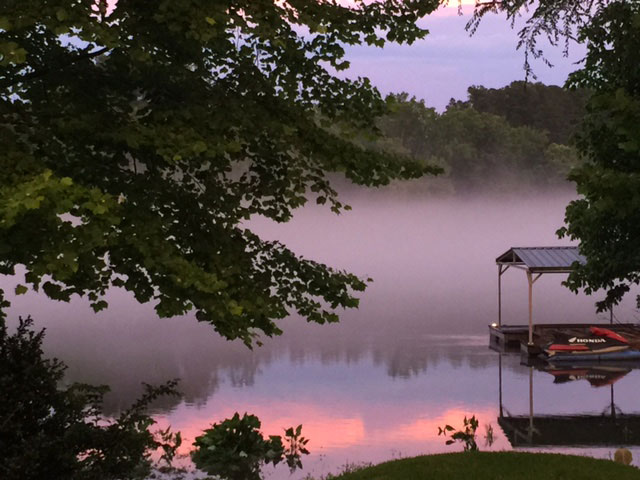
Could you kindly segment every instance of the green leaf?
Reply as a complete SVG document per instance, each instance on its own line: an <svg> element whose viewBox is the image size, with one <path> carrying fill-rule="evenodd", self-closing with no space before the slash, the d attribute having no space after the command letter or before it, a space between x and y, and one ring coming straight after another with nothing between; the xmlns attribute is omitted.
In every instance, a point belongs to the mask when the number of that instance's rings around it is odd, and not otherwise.
<svg viewBox="0 0 640 480"><path fill-rule="evenodd" d="M20 284L15 287L15 294L17 295L21 295L27 293L28 289L26 286Z"/></svg>
<svg viewBox="0 0 640 480"><path fill-rule="evenodd" d="M194 153L198 154L207 151L208 148L206 144L202 141L198 141L193 144L192 148L194 152Z"/></svg>
<svg viewBox="0 0 640 480"><path fill-rule="evenodd" d="M91 307L96 313L108 307L108 303L104 300L100 300L100 301L92 303Z"/></svg>
<svg viewBox="0 0 640 480"><path fill-rule="evenodd" d="M8 17L6 17L0 16L0 29L5 31L6 32L10 30L12 25L11 22Z"/></svg>

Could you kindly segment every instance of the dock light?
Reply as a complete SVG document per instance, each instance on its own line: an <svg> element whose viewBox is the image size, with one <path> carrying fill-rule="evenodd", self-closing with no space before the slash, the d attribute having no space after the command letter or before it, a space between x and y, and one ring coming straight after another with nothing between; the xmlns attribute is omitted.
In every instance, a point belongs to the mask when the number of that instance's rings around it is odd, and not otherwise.
<svg viewBox="0 0 640 480"><path fill-rule="evenodd" d="M494 323L491 324L492 329L493 328L495 328L499 325L498 324L494 322Z"/></svg>

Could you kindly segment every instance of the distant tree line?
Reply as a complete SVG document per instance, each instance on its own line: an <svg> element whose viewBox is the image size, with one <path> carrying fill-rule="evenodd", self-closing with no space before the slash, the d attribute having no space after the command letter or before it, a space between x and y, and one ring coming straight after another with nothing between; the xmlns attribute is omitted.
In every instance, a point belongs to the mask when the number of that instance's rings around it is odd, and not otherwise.
<svg viewBox="0 0 640 480"><path fill-rule="evenodd" d="M446 171L438 185L457 192L490 188L511 188L520 184L554 185L564 183L569 170L579 162L572 143L572 139L585 112L585 105L589 95L587 90L569 90L555 86L518 81L499 89L489 89L479 86L469 87L467 100L463 101L452 99L444 112L440 113L420 100L409 97L407 93L394 94L387 97L391 113L380 119L379 126L384 136L377 143L379 148L410 155L427 163L440 165ZM425 184L434 182L430 178Z"/></svg>
<svg viewBox="0 0 640 480"><path fill-rule="evenodd" d="M568 89L558 86L520 81L514 81L509 85L499 89L490 89L480 86L473 86L468 89L469 99L464 102L451 100L451 106L470 107L480 112L493 114L504 117L512 126L526 126L547 132L550 141L559 144L568 144L575 133L585 113L585 106L589 96L588 89Z"/></svg>

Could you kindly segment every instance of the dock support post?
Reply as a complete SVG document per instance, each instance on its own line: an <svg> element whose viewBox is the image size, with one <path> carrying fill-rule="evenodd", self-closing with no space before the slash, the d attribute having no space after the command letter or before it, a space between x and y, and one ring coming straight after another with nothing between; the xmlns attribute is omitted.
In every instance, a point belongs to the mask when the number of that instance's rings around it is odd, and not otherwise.
<svg viewBox="0 0 640 480"><path fill-rule="evenodd" d="M534 443L533 442L534 424L534 417L533 394L533 367L529 367L529 420L528 439L530 444Z"/></svg>
<svg viewBox="0 0 640 480"><path fill-rule="evenodd" d="M614 399L614 388L612 383L610 386L611 410L611 417L615 419L616 415Z"/></svg>
<svg viewBox="0 0 640 480"><path fill-rule="evenodd" d="M613 325L613 306L611 306L609 307L610 319L610 324Z"/></svg>
<svg viewBox="0 0 640 480"><path fill-rule="evenodd" d="M499 405L499 418L503 418L503 400L502 383L503 385L502 378L502 355L503 354L499 353Z"/></svg>
<svg viewBox="0 0 640 480"><path fill-rule="evenodd" d="M533 315L532 311L533 301L533 284L541 277L542 273L538 273L534 279L532 273L528 270L526 271L528 283L529 305L529 330L528 345L533 347Z"/></svg>
<svg viewBox="0 0 640 480"><path fill-rule="evenodd" d="M498 265L498 326L501 326L501 283L502 269L502 265Z"/></svg>
<svg viewBox="0 0 640 480"><path fill-rule="evenodd" d="M501 310L501 278L502 276L506 271L509 267L509 265L504 265L498 264L498 326L502 326L501 317L502 319Z"/></svg>
<svg viewBox="0 0 640 480"><path fill-rule="evenodd" d="M531 272L527 271L528 288L529 312L529 326L528 343L529 347L533 345L533 324L532 309L533 281Z"/></svg>

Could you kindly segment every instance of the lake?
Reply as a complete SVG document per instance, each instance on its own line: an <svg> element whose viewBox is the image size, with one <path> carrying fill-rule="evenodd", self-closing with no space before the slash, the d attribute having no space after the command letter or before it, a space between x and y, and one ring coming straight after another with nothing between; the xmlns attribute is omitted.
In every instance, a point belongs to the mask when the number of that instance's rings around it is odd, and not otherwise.
<svg viewBox="0 0 640 480"><path fill-rule="evenodd" d="M285 334L251 351L241 344L220 339L212 329L189 316L158 320L150 305L138 305L126 292L114 291L109 294L110 309L95 315L83 300L57 304L30 293L13 299L12 316L32 314L38 326L46 326L45 351L68 363L67 380L111 385L105 408L111 414L129 405L141 391L140 382L157 383L179 377L183 398L161 400L153 410L162 425L170 424L185 435L185 452L202 429L237 412L251 412L262 418L264 434L282 434L284 428L301 424L312 454L303 458L304 470L293 473L293 479L339 472L345 464L381 461L418 454L461 450L461 446L446 446L437 433L439 425L461 426L464 415L476 415L481 423L477 438L481 449L520 449L578 453L608 458L616 448L606 444L603 423L611 413L612 396L617 418L639 412L640 371L626 366L607 370L541 371L520 364L519 355L501 355L489 349L487 325L497 320L497 256L513 246L569 245L554 235L563 222L564 206L574 195L570 192L532 192L486 196L427 196L389 188L381 191L351 190L342 196L354 209L339 216L315 205L301 209L290 223L281 225L254 218L249 226L267 239L279 239L299 254L375 280L362 296L360 309L343 313L341 324L318 326L293 317L281 322ZM608 315L595 315L594 297L576 296L561 285L564 275L546 275L534 285L534 315L537 321L587 322L608 320ZM503 322L523 325L527 320L527 283L524 273L511 270L503 276ZM531 446L520 434L531 418L550 447ZM615 310L616 321L637 322L639 317L632 298ZM290 479L288 470L266 468L266 478ZM485 427L492 426L496 442L484 446ZM640 449L633 446L634 464L639 465ZM14 279L3 279L3 285L12 288ZM639 437L629 441L640 445Z"/></svg>

